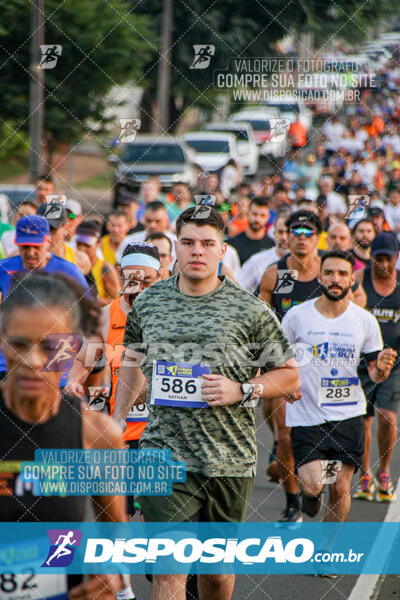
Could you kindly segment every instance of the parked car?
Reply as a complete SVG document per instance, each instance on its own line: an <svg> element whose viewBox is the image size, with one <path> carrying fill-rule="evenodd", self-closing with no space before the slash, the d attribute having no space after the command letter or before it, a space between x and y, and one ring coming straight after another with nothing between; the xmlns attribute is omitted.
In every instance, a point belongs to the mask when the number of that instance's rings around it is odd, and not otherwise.
<svg viewBox="0 0 400 600"><path fill-rule="evenodd" d="M313 117L312 112L309 108L308 109L302 101L288 94L289 95L272 100L262 102L262 106L265 106L269 108L278 108L281 118L288 118L291 123L296 122L298 114L300 117L300 122L307 128L307 132L312 126Z"/></svg>
<svg viewBox="0 0 400 600"><path fill-rule="evenodd" d="M241 122L213 122L205 124L204 130L208 131L232 133L235 136L241 164L242 163L245 175L255 175L257 171L259 162L259 153L253 129L249 123Z"/></svg>
<svg viewBox="0 0 400 600"><path fill-rule="evenodd" d="M234 159L240 166L240 156L235 136L231 133L207 132L189 132L183 136L186 143L196 154L196 161L205 171L212 172L218 171L224 167L230 159Z"/></svg>
<svg viewBox="0 0 400 600"><path fill-rule="evenodd" d="M4 220L6 214L14 211L19 205L19 204L25 200L36 200L36 191L34 185L10 184L0 184L0 214L2 222L7 222Z"/></svg>
<svg viewBox="0 0 400 600"><path fill-rule="evenodd" d="M247 122L252 126L260 154L263 156L271 156L275 158L283 157L287 152L289 148L289 144L287 136L283 139L279 141L271 140L271 119L281 119L279 109L267 107L269 108L257 107L259 108L245 109L229 117L232 122Z"/></svg>
<svg viewBox="0 0 400 600"><path fill-rule="evenodd" d="M119 157L115 156L111 161L116 164L114 180L114 202L116 203L121 194L137 191L141 184L151 176L157 175L163 188L168 189L175 183L179 181L185 182L191 187L195 187L197 180L197 173L190 150L180 138L171 137L147 136L139 136L132 142L123 144L121 153Z"/></svg>

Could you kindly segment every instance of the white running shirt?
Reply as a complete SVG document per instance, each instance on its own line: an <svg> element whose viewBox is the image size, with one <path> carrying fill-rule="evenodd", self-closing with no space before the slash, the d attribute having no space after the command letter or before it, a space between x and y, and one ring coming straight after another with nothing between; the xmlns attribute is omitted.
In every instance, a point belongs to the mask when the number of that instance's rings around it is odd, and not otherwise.
<svg viewBox="0 0 400 600"><path fill-rule="evenodd" d="M376 318L366 310L351 302L343 314L336 318L327 318L320 313L315 306L316 298L293 307L282 320L282 327L296 354L300 374L302 398L292 404L286 403L286 426L313 426L329 421L343 420L364 414L366 410L366 400L357 376L357 368L361 355L380 351L383 347L381 332Z"/></svg>

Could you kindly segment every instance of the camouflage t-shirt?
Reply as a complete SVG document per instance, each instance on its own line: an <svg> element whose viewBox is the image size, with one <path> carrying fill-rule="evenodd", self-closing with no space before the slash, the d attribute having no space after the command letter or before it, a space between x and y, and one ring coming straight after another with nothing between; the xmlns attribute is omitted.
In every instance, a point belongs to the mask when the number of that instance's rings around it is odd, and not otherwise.
<svg viewBox="0 0 400 600"><path fill-rule="evenodd" d="M239 382L255 377L259 367L263 373L282 365L294 354L275 316L267 305L237 286L228 278L222 278L221 285L208 294L200 296L185 295L179 290L176 276L160 282L145 290L136 300L127 318L124 345L138 351L141 344L146 357L141 367L151 387L153 359L198 364L203 361L210 365L210 372L222 375ZM167 448L172 450L175 460L185 461L187 470L213 477L249 477L254 476L257 456L254 408L245 408L237 404L214 408L181 408L150 405L151 389L147 398L149 413L147 426L141 438L140 446L144 448Z"/></svg>

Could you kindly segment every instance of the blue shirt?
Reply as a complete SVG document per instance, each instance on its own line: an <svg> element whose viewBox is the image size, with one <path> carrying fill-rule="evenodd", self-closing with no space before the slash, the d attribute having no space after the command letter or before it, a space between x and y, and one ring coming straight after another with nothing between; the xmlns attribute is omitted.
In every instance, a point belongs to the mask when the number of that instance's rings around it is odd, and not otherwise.
<svg viewBox="0 0 400 600"><path fill-rule="evenodd" d="M79 285L86 291L88 296L90 292L88 284L82 273L76 265L52 254L50 259L45 267L33 272L61 273L76 280ZM5 298L11 286L13 274L20 271L29 273L24 267L20 255L0 260L0 290L2 294L2 298ZM0 372L8 369L3 355L0 350ZM60 386L65 385L66 375L65 373L60 380Z"/></svg>

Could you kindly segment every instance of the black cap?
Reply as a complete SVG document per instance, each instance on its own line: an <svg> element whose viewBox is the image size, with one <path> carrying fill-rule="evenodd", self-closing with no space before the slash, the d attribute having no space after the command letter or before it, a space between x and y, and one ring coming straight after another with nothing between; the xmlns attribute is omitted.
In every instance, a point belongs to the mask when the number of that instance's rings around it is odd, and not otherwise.
<svg viewBox="0 0 400 600"><path fill-rule="evenodd" d="M296 227L308 227L317 230L318 233L321 233L323 229L322 223L319 217L314 213L310 211L306 210L300 210L291 214L288 218L286 222L286 226L290 229Z"/></svg>
<svg viewBox="0 0 400 600"><path fill-rule="evenodd" d="M377 216L377 215L381 216L385 218L385 214L382 208L378 207L379 206L369 207L367 214L369 216Z"/></svg>
<svg viewBox="0 0 400 600"><path fill-rule="evenodd" d="M48 221L50 228L54 229L58 229L65 224L67 219L65 207L63 205L54 203L43 203L38 207L37 214L44 217Z"/></svg>
<svg viewBox="0 0 400 600"><path fill-rule="evenodd" d="M371 255L374 256L381 254L384 254L393 257L395 257L399 251L399 245L396 237L393 233L389 232L382 232L376 236L372 243L371 248Z"/></svg>

